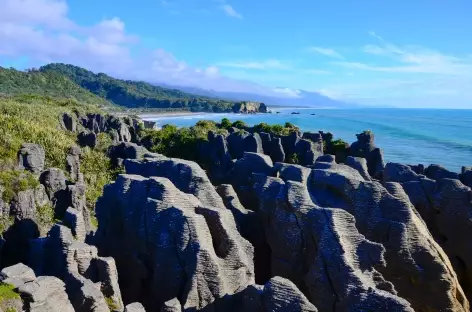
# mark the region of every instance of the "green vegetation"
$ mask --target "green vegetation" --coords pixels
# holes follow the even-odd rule
[[[55,215],[54,209],[51,204],[50,205],[49,203],[44,206],[40,207],[37,207],[36,213],[38,214],[36,216],[39,223],[44,226],[52,225],[56,220],[54,218],[54,213]]]
[[[0,67],[0,94],[10,95],[15,96],[28,94],[45,96],[49,96],[53,98],[59,98],[76,100],[85,103],[107,105],[107,101],[93,94],[87,90],[81,87],[62,74],[51,71],[47,72],[43,72],[36,70],[32,70],[25,72],[12,69],[8,69]]]
[[[119,310],[119,306],[116,304],[115,304],[114,300],[110,297],[105,297],[105,300],[110,310],[111,311],[115,311]]]
[[[290,123],[285,123],[285,125],[284,126],[280,125],[270,125],[266,123],[261,123],[259,124],[254,126],[254,129],[258,132],[263,132],[270,133],[276,135],[287,135],[294,131],[299,131],[299,128]]]
[[[298,164],[299,162],[298,155],[295,153],[292,154],[287,156],[285,161],[290,164]]]
[[[13,216],[9,216],[3,215],[1,216],[0,217],[0,236],[2,235],[4,231],[10,227],[10,226],[14,224],[15,219]]]
[[[232,127],[232,125],[231,121],[227,118],[223,118],[220,125],[221,128],[228,129],[231,127]]]
[[[238,120],[234,122],[233,121],[232,127],[233,127],[237,128],[242,129],[247,127],[247,125],[244,121]]]
[[[17,159],[17,152],[24,142],[39,144],[44,147],[46,156],[46,168],[54,167],[65,170],[66,156],[71,146],[76,145],[77,134],[59,129],[60,117],[64,113],[74,114],[76,112],[83,114],[101,111],[94,105],[80,104],[73,100],[55,100],[48,97],[32,96],[19,96],[15,97],[0,97],[0,148],[0,163],[2,163],[0,183],[6,190],[2,193],[9,199],[16,191],[35,186],[27,173],[20,173],[14,169]],[[81,170],[84,176],[87,187],[86,197],[89,205],[93,205],[101,194],[103,186],[114,179],[119,170],[112,169],[109,159],[106,155],[107,150],[112,141],[108,135],[101,133],[98,137],[98,146],[93,150],[85,148],[81,159]],[[10,183],[16,179],[19,183]]]
[[[135,108],[173,110],[206,111],[209,112],[232,112],[235,102],[205,97],[187,93],[179,90],[160,87],[144,82],[116,79],[102,73],[97,74],[82,68],[76,66],[63,64],[50,64],[40,68],[41,72],[58,74],[68,78],[77,85],[106,100],[117,105],[129,108]]]
[[[8,300],[20,299],[20,295],[14,291],[15,287],[16,286],[6,283],[1,283],[0,286],[0,304]]]
[[[17,193],[23,191],[36,188],[39,184],[37,178],[33,176],[30,172],[17,170],[10,170],[6,170],[0,171],[0,184],[2,192],[1,193],[3,202],[9,203]]]

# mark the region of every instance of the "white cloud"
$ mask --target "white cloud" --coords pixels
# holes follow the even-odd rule
[[[306,49],[309,53],[310,52],[321,54],[329,57],[341,59],[344,59],[344,57],[339,53],[334,50],[329,48],[317,47],[309,47]]]
[[[234,9],[231,5],[225,4],[221,6],[221,8],[228,16],[240,19],[243,19],[243,16]]]

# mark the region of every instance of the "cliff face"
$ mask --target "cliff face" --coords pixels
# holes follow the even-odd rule
[[[240,103],[236,103],[233,107],[233,112],[236,113],[267,113],[267,107],[264,103],[254,102],[238,102]]]

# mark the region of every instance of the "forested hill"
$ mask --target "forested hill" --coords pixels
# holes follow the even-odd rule
[[[0,94],[13,96],[29,94],[34,95],[48,96],[54,98],[62,98],[73,99],[79,102],[92,104],[111,105],[108,101],[96,95],[81,87],[63,75],[55,72],[42,72],[35,70],[30,70],[25,72],[12,69],[8,69],[0,67]]]
[[[0,94],[7,95],[45,95],[54,98],[66,98],[93,104],[98,104],[102,106],[114,104],[120,107],[128,109],[151,110],[164,110],[206,112],[266,112],[266,106],[259,103],[249,102],[238,102],[196,95],[173,89],[156,86],[143,82],[117,79],[102,73],[97,74],[76,66],[64,64],[50,64],[37,69],[22,71],[0,67]]]
[[[117,79],[102,73],[96,74],[80,67],[64,64],[56,63],[43,66],[39,70],[44,73],[56,73],[67,77],[78,85],[94,94],[115,104],[129,108],[180,110],[202,111],[213,112],[229,112],[235,110],[235,105],[239,106],[237,102],[200,96],[184,92],[174,89],[160,87],[144,82]]]

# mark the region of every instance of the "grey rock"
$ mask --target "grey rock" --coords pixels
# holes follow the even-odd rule
[[[83,217],[82,212],[74,208],[69,207],[66,211],[64,216],[63,223],[70,228],[75,239],[81,242],[84,242],[86,237],[86,232],[85,225]]]
[[[296,151],[295,149],[300,139],[299,134],[296,132],[291,132],[289,135],[281,137],[282,141],[283,148],[286,156],[294,154]]]
[[[462,183],[472,188],[472,167],[464,167],[466,166],[462,167],[461,179]]]
[[[262,198],[260,211],[263,217],[267,238],[272,251],[272,274],[288,278],[301,289],[305,289],[311,302],[321,311],[341,311],[349,311],[354,307],[360,311],[413,311],[408,302],[398,296],[392,284],[386,281],[377,268],[386,265],[384,258],[385,249],[381,245],[368,240],[357,231],[354,217],[341,209],[322,208],[313,202],[305,184],[288,180],[285,184],[281,179],[262,177],[253,185]]]
[[[258,133],[254,133],[244,138],[244,152],[248,152],[257,153],[263,154],[264,152],[262,140]]]
[[[313,142],[317,143],[318,142],[323,142],[323,139],[321,133],[318,133],[304,132],[302,136],[303,139],[307,139],[312,141]]]
[[[134,143],[124,142],[120,143],[112,146],[109,151],[108,154],[111,159],[113,164],[116,165],[118,164],[118,159],[142,159],[146,153],[148,153],[147,149]]]
[[[67,189],[67,184],[65,175],[63,171],[59,169],[55,168],[51,168],[46,170],[41,174],[40,178],[40,182],[44,185],[49,198],[54,208],[55,213],[56,217],[61,218],[64,214],[66,210],[69,206],[69,201]]]
[[[208,142],[202,148],[200,155],[201,159],[203,159],[207,166],[209,173],[210,177],[215,184],[217,184],[225,180],[228,173],[232,168],[233,163],[228,149],[226,140],[224,136],[220,134],[216,134],[211,131],[208,134]]]
[[[180,303],[177,298],[175,298],[165,302],[160,311],[163,312],[182,312],[182,308]]]
[[[41,276],[33,281],[29,281],[18,288],[18,291],[23,299],[28,311],[31,312],[75,312],[73,307],[68,298],[65,288],[65,283],[56,277],[46,276]]]
[[[147,129],[155,129],[157,124],[155,121],[153,121],[143,120],[144,128]]]
[[[273,166],[278,172],[280,178],[286,181],[288,180],[306,183],[311,173],[311,169],[298,165],[289,164],[281,163],[277,163]]]
[[[263,151],[268,155],[270,156],[272,148],[272,137],[270,133],[261,132],[259,133],[260,139],[261,137]]]
[[[365,131],[357,135],[357,141],[351,144],[349,152],[350,156],[366,158],[368,169],[370,176],[376,178],[380,176],[385,165],[383,153],[380,149],[375,146],[374,141],[374,134],[369,131]]]
[[[233,159],[239,159],[243,157],[245,149],[245,139],[250,134],[245,131],[238,130],[238,131],[232,133],[227,137],[228,149]]]
[[[42,146],[37,144],[27,143],[23,143],[18,153],[18,164],[20,169],[24,169],[32,172],[38,174],[44,169],[45,161],[45,152]]]
[[[78,181],[80,178],[80,159],[81,151],[79,147],[77,146],[72,146],[66,158],[66,169],[69,174],[71,181]]]
[[[109,257],[100,257],[95,260],[96,270],[97,270],[98,278],[101,284],[101,289],[104,295],[108,298],[112,300],[113,304],[116,308],[116,310],[121,311],[123,310],[123,304],[120,290],[118,282],[118,274],[115,262],[113,258]]]
[[[440,165],[437,165],[433,164],[429,166],[428,166],[425,171],[425,175],[429,178],[435,180],[439,180],[447,178],[450,179],[458,179],[459,181],[459,174],[450,171]]]
[[[10,209],[11,213],[19,220],[30,219],[34,220],[36,217],[36,210],[35,191],[32,189],[29,190],[21,191],[16,194],[15,195],[11,203]]]
[[[369,181],[372,179],[371,178],[368,171],[367,162],[364,158],[348,156],[345,161],[345,164],[357,170],[359,173],[365,180]],[[385,171],[388,169],[383,170],[385,176]]]
[[[335,156],[330,154],[326,154],[326,155],[319,156],[316,160],[318,162],[332,163],[336,163],[336,161]]]
[[[167,178],[181,191],[185,193],[195,195],[203,205],[225,209],[221,198],[218,194],[202,168],[194,162],[180,159],[168,158],[160,155],[159,158],[146,158],[142,160],[135,160],[129,159],[124,162],[126,173],[140,175],[146,177],[163,177]]]
[[[296,145],[295,150],[299,160],[299,164],[306,166],[313,165],[319,156],[323,155],[323,142],[313,142],[310,140],[304,139],[300,139]]]
[[[271,176],[276,172],[271,159],[269,156],[261,154],[245,152],[244,157],[240,159],[235,163],[232,175],[232,184],[235,186],[240,186],[249,185],[249,180],[253,173],[260,173]]]
[[[80,146],[85,147],[95,148],[97,144],[97,136],[95,132],[83,131],[81,131],[78,135],[77,139]]]
[[[43,207],[49,203],[49,198],[46,192],[45,186],[43,184],[39,184],[34,190],[34,196],[37,208],[38,207]]]
[[[273,162],[284,162],[285,160],[285,153],[282,144],[282,140],[279,138],[274,138],[271,140],[270,155]]]
[[[182,192],[166,178],[158,177],[146,178],[135,175],[120,175],[116,182],[106,187],[103,195],[97,203],[96,210],[99,226],[96,236],[102,254],[115,258],[120,275],[121,287],[125,302],[142,302],[148,311],[157,311],[166,301],[177,297],[181,298],[183,309],[200,309],[210,304],[215,300],[229,294],[234,294],[254,283],[253,246],[239,235],[232,213],[228,209],[213,208],[204,204],[191,194]]]
[[[441,247],[434,240],[424,222],[419,216],[400,184],[388,181],[384,186],[375,181],[365,181],[358,173],[354,174],[343,165],[337,165],[329,169],[317,169],[313,171],[312,197],[322,206],[341,208],[352,214],[356,221],[355,225],[361,234],[371,241],[382,244],[386,248],[385,255],[386,267],[377,269],[387,280],[392,282],[399,296],[409,301],[414,309],[419,310],[424,309],[436,311],[469,311],[469,305],[448,258]]]
[[[420,179],[418,175],[412,170],[410,166],[400,164],[396,163],[387,163],[383,172],[383,182],[396,182],[400,183],[410,181],[419,181]]]
[[[28,282],[34,281],[36,278],[34,271],[30,268],[22,263],[17,264],[9,267],[4,268],[0,273],[0,282],[9,284],[13,285],[17,288]]]
[[[76,118],[72,114],[64,113],[62,116],[62,124],[65,129],[72,132],[76,132],[77,130],[77,122]]]

